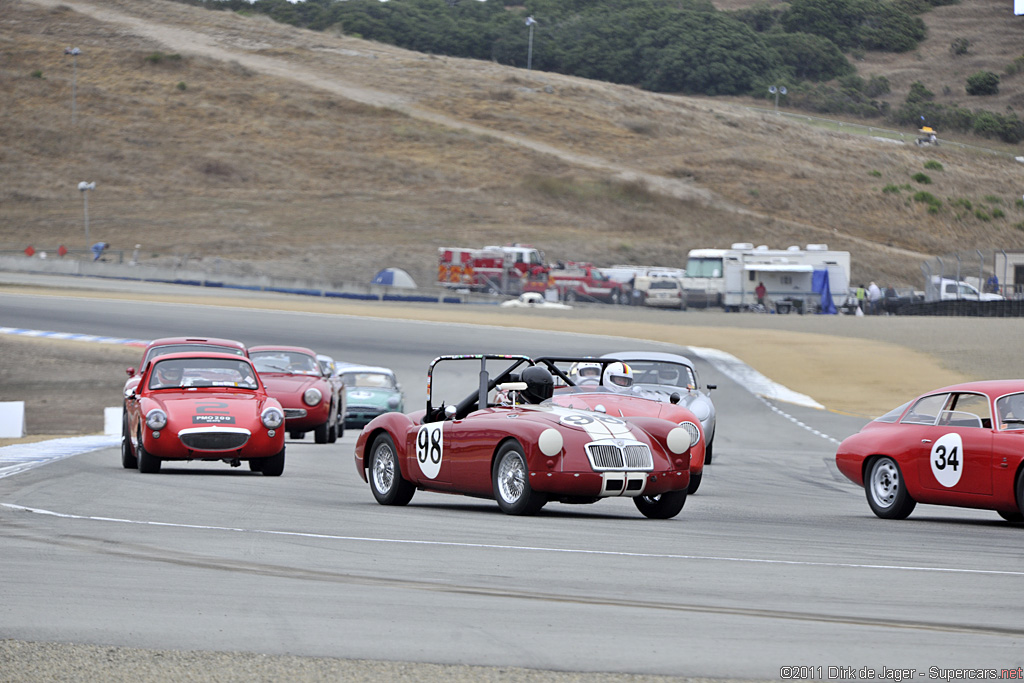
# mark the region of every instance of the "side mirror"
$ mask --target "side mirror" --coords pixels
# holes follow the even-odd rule
[[[445,406],[444,412],[446,421],[454,418],[457,411],[457,407],[453,405]]]
[[[135,375],[135,368],[133,367],[129,367],[125,369],[128,376],[129,377],[134,377]]]
[[[669,399],[670,403],[674,404],[678,404],[681,398],[680,394],[678,392],[674,392],[670,395]]]
[[[715,384],[707,384],[706,387],[708,391],[709,391],[717,389],[717,385]]]

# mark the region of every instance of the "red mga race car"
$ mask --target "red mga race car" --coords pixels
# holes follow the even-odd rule
[[[284,431],[284,412],[277,400],[268,396],[249,358],[223,353],[195,351],[163,355],[148,363],[141,374],[139,383],[126,397],[122,436],[122,465],[146,473],[160,472],[162,462],[196,460],[223,461],[235,466],[247,459],[251,470],[270,476],[281,476],[285,460]]]
[[[881,416],[841,443],[836,454],[837,467],[846,477],[865,488],[868,504],[877,516],[888,519],[904,519],[921,503],[995,510],[1007,521],[1024,523],[1024,380],[994,380],[959,384],[932,391]]]
[[[690,476],[691,451],[700,441],[700,429],[694,422],[684,426],[652,417],[624,417],[566,408],[550,403],[555,382],[550,371],[529,357],[510,355],[460,355],[439,357],[429,365],[426,409],[408,414],[391,412],[377,417],[364,427],[357,441],[355,459],[358,472],[368,482],[377,501],[384,505],[406,505],[418,489],[495,499],[501,511],[511,515],[536,514],[547,502],[592,503],[607,497],[630,496],[643,516],[665,520],[679,514],[685,502]],[[434,397],[445,382],[464,385],[455,404],[435,404]],[[480,377],[472,393],[465,397],[464,376]],[[443,362],[447,371],[439,375],[435,370]]]
[[[632,368],[616,358],[568,357],[547,357],[535,359],[548,368],[557,379],[552,403],[573,409],[593,411],[619,417],[649,417],[667,420],[681,426],[688,424],[701,426],[701,422],[689,409],[680,404],[680,396],[677,392],[670,400],[634,385],[621,386],[606,380],[620,367]],[[700,486],[705,462],[705,441],[703,428],[699,428],[700,437],[691,449],[689,494],[694,494]],[[593,370],[594,375],[580,377],[579,370]]]
[[[316,444],[334,443],[343,432],[343,383],[334,382],[324,375],[315,352],[309,348],[293,346],[255,346],[249,348],[249,355],[267,388],[268,393],[279,400],[285,411],[286,423],[285,428],[291,439],[302,439],[307,431],[313,431]]]

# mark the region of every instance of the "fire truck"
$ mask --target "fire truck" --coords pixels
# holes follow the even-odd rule
[[[630,302],[632,292],[629,285],[609,278],[598,268],[591,263],[573,262],[560,262],[549,271],[554,287],[558,290],[559,298],[569,302],[581,301],[626,304]]]
[[[516,296],[525,292],[535,292],[544,293],[549,287],[549,271],[541,251],[527,245],[514,244],[503,246],[489,246],[482,248],[468,248],[446,247],[439,248],[438,263],[438,282],[446,287],[495,294]]]

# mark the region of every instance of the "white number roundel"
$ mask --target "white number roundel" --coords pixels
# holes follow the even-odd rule
[[[932,446],[930,454],[930,463],[932,472],[939,484],[947,488],[953,488],[959,481],[963,472],[964,458],[962,439],[958,433],[948,433],[939,438]]]
[[[416,437],[416,453],[418,466],[424,475],[430,479],[434,479],[438,476],[441,466],[443,451],[443,443],[442,430],[444,422],[438,422],[421,426]]]

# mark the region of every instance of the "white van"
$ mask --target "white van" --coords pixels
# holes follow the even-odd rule
[[[643,304],[647,306],[687,310],[687,299],[680,279],[675,277],[655,276],[653,277],[637,277],[634,283],[634,290],[639,293]]]

